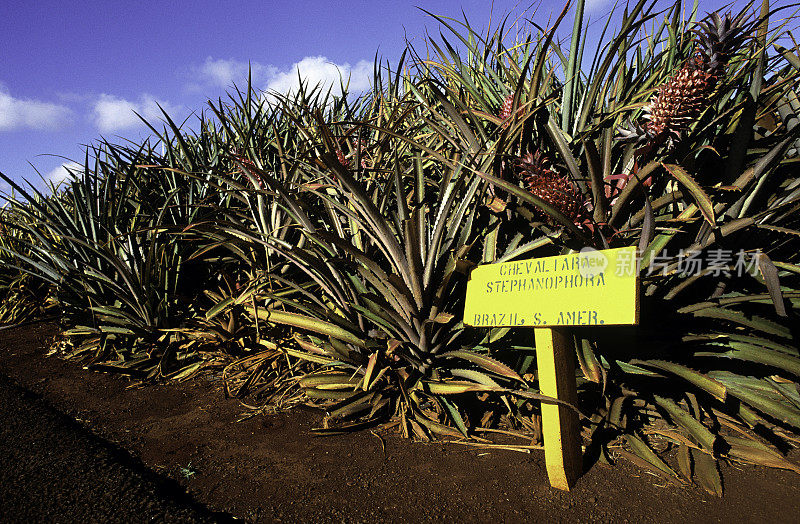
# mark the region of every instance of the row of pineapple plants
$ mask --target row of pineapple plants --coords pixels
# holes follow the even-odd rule
[[[575,329],[580,405],[588,452],[599,461],[626,457],[677,482],[694,480],[711,493],[722,494],[719,461],[749,462],[800,471],[783,453],[798,443],[800,353],[797,348],[798,264],[797,84],[800,71],[799,49],[785,49],[791,15],[764,2],[759,11],[684,17],[681,3],[661,12],[644,0],[608,17],[621,26],[584,59],[583,2],[577,2],[571,45],[562,48],[554,36],[568,9],[547,29],[521,33],[509,44],[505,21],[491,33],[476,32],[467,22],[438,18],[448,35],[426,41],[426,56],[411,46],[394,68],[377,62],[372,91],[359,98],[337,97],[311,85],[275,102],[248,86],[212,103],[193,131],[183,130],[164,114],[164,126],[150,126],[155,139],[136,146],[105,143],[86,154],[83,172],[51,197],[6,179],[22,197],[3,213],[4,275],[26,275],[57,301],[64,314],[63,351],[88,358],[92,366],[145,378],[186,378],[202,371],[219,375],[230,393],[255,409],[277,409],[303,402],[326,409],[321,432],[385,425],[417,439],[477,439],[498,428],[531,441],[541,439],[533,336],[523,330],[466,328],[461,319],[465,284],[474,265],[566,253],[585,247],[639,246],[643,319],[640,328]]]
[[[49,292],[50,288],[48,284],[21,270],[16,253],[27,253],[26,241],[30,242],[32,236],[24,232],[31,225],[27,223],[9,225],[9,221],[16,220],[5,208],[0,208],[0,326],[4,327],[20,325],[26,322],[46,318],[55,310],[57,304]]]

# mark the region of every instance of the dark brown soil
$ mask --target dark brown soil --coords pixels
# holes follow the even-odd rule
[[[0,332],[0,521],[204,521],[236,518],[257,522],[306,522],[443,521],[454,522],[521,521],[796,522],[800,503],[800,476],[791,472],[743,466],[724,467],[725,496],[720,500],[695,487],[671,485],[621,460],[613,467],[597,464],[588,470],[569,494],[548,487],[542,452],[522,453],[465,449],[453,444],[418,444],[390,435],[379,437],[369,432],[321,437],[309,431],[321,420],[321,413],[304,409],[276,415],[261,415],[237,422],[244,411],[235,400],[225,399],[216,382],[200,379],[186,383],[134,387],[125,377],[86,371],[76,363],[44,356],[44,349],[56,330],[53,325],[36,325]]]

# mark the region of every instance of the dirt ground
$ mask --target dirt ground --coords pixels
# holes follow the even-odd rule
[[[569,494],[549,488],[542,452],[522,453],[465,448],[454,444],[415,444],[390,434],[379,436],[369,432],[323,437],[310,433],[323,414],[306,408],[276,415],[261,415],[237,422],[244,411],[235,400],[224,398],[218,383],[206,379],[138,388],[122,376],[85,371],[77,363],[43,356],[56,327],[44,324],[0,331],[0,483],[0,521],[224,521],[234,519],[255,522],[380,522],[384,521],[505,522],[539,521],[603,522],[797,522],[800,505],[800,475],[791,472],[743,466],[724,466],[725,497],[718,499],[693,486],[672,485],[621,460],[613,467],[596,464],[588,470]]]

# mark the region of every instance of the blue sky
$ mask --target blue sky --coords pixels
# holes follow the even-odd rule
[[[505,0],[441,0],[389,1],[385,0],[337,2],[316,0],[274,1],[174,1],[170,2],[49,1],[7,2],[0,10],[0,137],[0,171],[17,180],[38,178],[31,164],[47,178],[61,179],[67,159],[82,160],[83,145],[103,136],[114,142],[120,137],[137,140],[147,133],[132,111],[156,120],[160,103],[176,120],[204,108],[206,99],[221,97],[233,83],[243,84],[250,62],[257,87],[285,91],[294,85],[298,69],[312,81],[332,79],[339,71],[350,76],[353,88],[366,88],[376,50],[393,64],[402,52],[405,36],[420,43],[426,27],[435,34],[437,24],[415,6],[446,16],[460,18],[462,9],[474,26],[486,27],[494,10],[494,21],[506,13],[520,13],[532,5],[528,2]],[[562,0],[544,0],[532,17],[542,25],[560,12]],[[587,13],[596,19],[609,10],[612,0],[588,0]],[[700,1],[701,12],[713,9],[724,2]],[[567,37],[573,22],[569,16],[561,27]]]

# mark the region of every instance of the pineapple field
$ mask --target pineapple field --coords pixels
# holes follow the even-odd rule
[[[468,327],[463,318],[466,284],[474,267],[599,249],[637,247],[635,267],[641,283],[641,312],[638,326],[573,327],[581,431],[586,464],[630,462],[652,474],[723,496],[722,466],[732,462],[800,472],[788,454],[800,444],[800,258],[800,48],[794,40],[797,7],[750,3],[739,11],[706,13],[680,2],[664,11],[648,0],[614,8],[598,42],[587,42],[583,1],[578,1],[570,21],[567,4],[557,17],[506,18],[486,31],[459,20],[437,17],[442,32],[406,49],[397,64],[376,59],[371,90],[337,97],[321,86],[309,85],[283,96],[263,94],[249,80],[183,124],[164,112],[162,122],[147,121],[152,137],[139,143],[100,141],[86,148],[81,168],[64,184],[44,192],[0,174],[11,188],[0,214],[0,325],[13,326],[55,317],[60,328],[51,350],[97,371],[117,373],[143,384],[211,378],[253,416],[270,417],[303,405],[321,409],[318,435],[387,430],[416,441],[445,441],[475,448],[533,452],[542,446],[541,400],[532,330]]]

